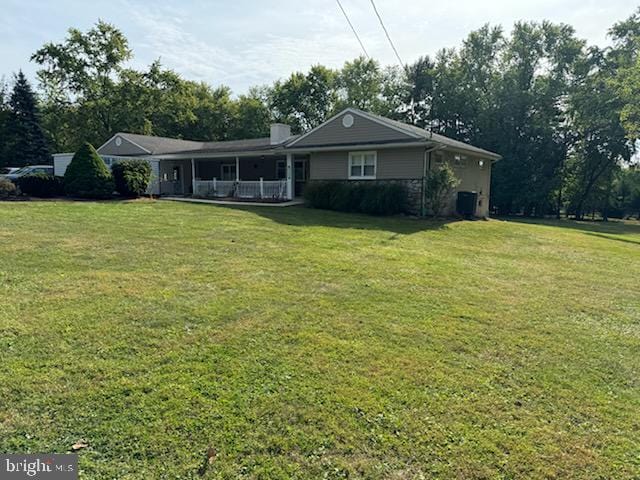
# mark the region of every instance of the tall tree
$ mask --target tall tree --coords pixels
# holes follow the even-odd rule
[[[102,142],[114,132],[115,117],[116,82],[125,62],[131,58],[131,54],[126,37],[116,27],[100,20],[96,25],[85,33],[73,28],[69,30],[67,38],[61,43],[48,43],[33,54],[32,60],[44,67],[37,73],[47,100],[53,108],[47,110],[53,114],[47,119],[49,125],[56,121],[55,114],[58,110],[66,112],[65,118],[68,122],[67,128],[75,131],[75,148],[80,146],[80,139],[98,144]]]
[[[379,63],[376,60],[359,57],[350,62],[346,62],[339,75],[340,99],[337,109],[339,110],[347,106],[355,107],[367,111],[377,112],[379,107],[382,92],[383,76]]]
[[[311,66],[310,71],[306,74],[299,72],[294,73],[286,81],[277,81],[270,90],[268,99],[275,120],[291,125],[294,133],[300,133],[315,127],[324,121],[329,114],[334,110],[337,98],[336,82],[337,78],[337,72],[320,65]]]
[[[635,147],[627,136],[621,120],[621,112],[625,104],[618,94],[612,80],[616,73],[615,52],[593,48],[590,54],[587,72],[577,85],[570,99],[571,126],[576,136],[576,143],[571,153],[569,165],[569,208],[579,219],[585,214],[588,205],[608,204],[608,193],[611,189],[615,171],[630,161]],[[605,190],[607,198],[595,200]]]
[[[259,138],[269,136],[269,125],[272,119],[267,103],[268,92],[264,89],[252,88],[247,95],[241,95],[232,107],[232,117],[230,125],[229,138],[234,139]]]
[[[612,81],[618,93],[624,104],[621,110],[621,119],[630,139],[640,139],[640,7],[629,18],[616,24],[610,29],[609,34],[613,41],[613,47],[610,53],[611,60],[616,62],[617,71]]]
[[[38,164],[47,164],[52,163],[46,139],[40,123],[40,115],[38,110],[36,97],[30,85],[21,70],[15,77],[14,87],[9,99],[9,113],[7,121],[7,130],[8,136],[7,147],[7,154],[11,160],[12,166],[20,166]]]

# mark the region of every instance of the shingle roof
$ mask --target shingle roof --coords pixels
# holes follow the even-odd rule
[[[202,148],[205,142],[201,142],[163,137],[135,134],[123,132],[116,134],[128,140],[129,140],[153,154],[162,154],[193,150],[198,150]]]
[[[493,158],[502,158],[499,154],[456,140],[450,138],[418,127],[367,112],[356,109],[352,109],[366,117],[369,117],[375,119],[379,122],[401,129],[412,135],[419,135],[427,140],[431,140],[437,143],[457,149],[463,150],[489,156]]]
[[[201,148],[196,151],[199,153],[217,153],[236,152],[240,151],[244,152],[253,151],[267,151],[279,148],[296,139],[298,135],[290,136],[284,144],[280,144],[272,145],[270,141],[270,137],[259,138],[255,139],[249,139],[225,141],[211,142],[204,142]],[[187,153],[193,150],[187,150],[183,152],[173,152],[176,153]]]
[[[292,136],[283,144],[271,145],[269,137],[252,139],[210,142],[204,142],[143,135],[127,133],[118,133],[118,135],[133,142],[146,150],[152,155],[172,154],[205,153],[224,153],[268,151],[284,147],[286,149],[288,145],[301,136],[299,135]],[[349,107],[349,110],[387,126],[403,131],[421,141],[430,142],[463,151],[475,153],[495,159],[502,158],[498,154],[439,134],[430,132],[421,128],[364,111]],[[373,138],[370,143],[380,143]]]
[[[272,145],[269,137],[253,139],[249,139],[225,141],[205,142],[177,139],[120,132],[117,135],[129,140],[143,148],[153,155],[189,153],[219,153],[245,151],[262,151],[271,150],[283,146],[283,144]],[[297,139],[298,135],[294,135],[289,138],[285,144]]]

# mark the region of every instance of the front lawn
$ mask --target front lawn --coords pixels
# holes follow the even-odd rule
[[[384,219],[290,207],[231,208],[167,202],[49,202],[0,203],[0,452],[66,452],[79,439],[89,444],[79,452],[82,479],[272,478],[486,478],[631,479],[640,477],[640,225],[636,222],[602,224],[546,221],[431,222],[400,218]],[[216,457],[206,462],[210,446]]]

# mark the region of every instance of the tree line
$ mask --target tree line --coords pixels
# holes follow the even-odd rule
[[[288,123],[296,134],[314,127],[347,105],[406,122],[500,153],[504,158],[493,167],[491,205],[500,214],[549,215],[564,212],[580,218],[593,211],[605,216],[640,212],[640,177],[632,161],[640,131],[640,9],[609,29],[611,46],[604,48],[586,44],[570,25],[547,22],[517,22],[509,33],[488,25],[470,33],[458,48],[443,49],[434,56],[425,56],[404,68],[381,66],[375,59],[356,58],[337,70],[319,65],[235,97],[228,87],[187,80],[156,61],[143,71],[126,67],[133,54],[124,35],[115,26],[100,21],[86,33],[72,28],[63,42],[44,44],[30,59],[39,65],[37,99],[21,72],[15,77],[12,93],[6,84],[0,85],[0,166],[47,160],[46,151],[74,151],[86,141],[98,145],[118,131],[200,140],[227,140],[268,136],[268,124],[274,121]]]

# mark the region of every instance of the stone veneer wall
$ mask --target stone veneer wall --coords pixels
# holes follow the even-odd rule
[[[419,178],[417,179],[387,179],[365,180],[310,180],[309,183],[314,182],[333,182],[356,183],[370,184],[374,183],[379,184],[399,184],[405,187],[407,194],[407,203],[408,213],[412,215],[420,215],[421,211],[422,203],[421,199],[423,190],[423,180]]]

